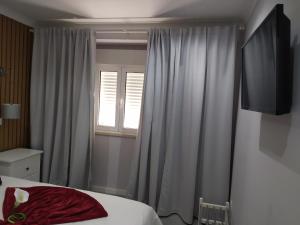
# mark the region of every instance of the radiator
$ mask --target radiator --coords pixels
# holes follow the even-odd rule
[[[230,205],[227,201],[225,206],[221,205],[206,203],[205,203],[203,198],[200,198],[199,205],[198,225],[229,225]]]

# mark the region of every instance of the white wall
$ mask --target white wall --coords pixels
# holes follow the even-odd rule
[[[136,138],[115,137],[109,136],[96,135],[95,144],[95,149],[93,154],[92,173],[92,188],[96,191],[109,193],[111,194],[126,195],[129,176],[130,176],[130,167],[133,154],[135,150]]]
[[[233,214],[233,225],[300,225],[300,113],[300,24],[300,0],[284,0],[286,15],[291,19],[292,29],[291,43],[294,49],[294,76],[293,101],[292,114],[281,116],[273,116],[239,109],[238,116],[234,166],[232,192]],[[260,0],[258,3],[248,23],[246,36],[249,36],[278,1],[272,0]]]
[[[93,154],[92,169],[92,186],[93,190],[108,193],[121,195],[125,195],[130,174],[131,161],[134,154],[136,141],[136,138],[118,137],[96,135],[95,142],[95,149]],[[145,65],[146,61],[146,50],[141,50],[97,49],[97,63],[104,64],[122,64],[141,65]]]

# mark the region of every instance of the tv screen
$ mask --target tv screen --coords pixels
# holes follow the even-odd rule
[[[289,68],[290,48],[290,21],[283,13],[283,5],[277,5],[270,13],[253,34],[246,43],[242,49],[242,66],[242,108],[244,109],[273,114],[282,114],[290,112],[291,98],[291,76]]]

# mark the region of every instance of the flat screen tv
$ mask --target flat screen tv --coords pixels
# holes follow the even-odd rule
[[[242,48],[242,90],[241,103],[242,109],[277,115],[288,113],[290,112],[292,95],[292,85],[290,65],[290,20],[284,15],[283,6],[282,4],[278,4],[268,15]]]

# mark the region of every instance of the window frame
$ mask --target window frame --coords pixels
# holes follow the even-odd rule
[[[95,128],[96,134],[102,135],[117,136],[136,137],[137,135],[138,129],[124,128],[125,111],[126,87],[127,73],[144,73],[144,83],[145,81],[145,66],[141,65],[132,65],[110,64],[97,64],[96,67],[95,92]],[[101,76],[101,71],[110,72],[118,72],[117,77],[118,75],[117,81],[116,106],[115,123],[115,127],[104,126],[98,125],[98,120],[100,105],[100,98]],[[142,99],[143,101],[144,88],[144,84],[143,87]]]

